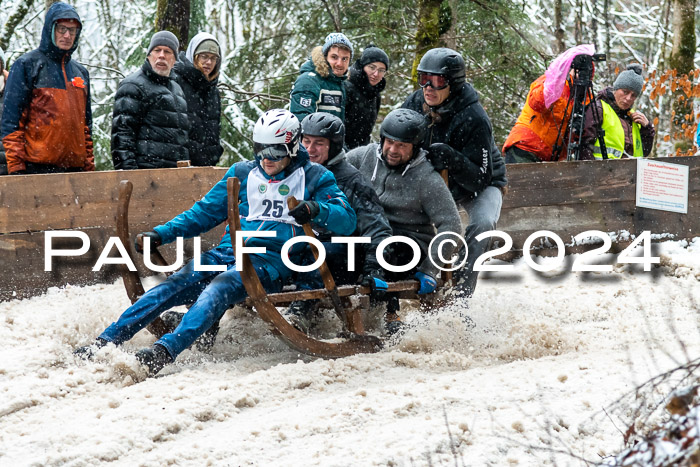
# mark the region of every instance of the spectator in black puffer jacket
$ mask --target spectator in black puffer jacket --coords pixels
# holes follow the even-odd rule
[[[196,166],[213,166],[217,164],[223,152],[220,141],[221,100],[217,86],[221,62],[221,52],[219,42],[210,34],[202,32],[197,34],[190,42],[186,52],[180,52],[178,61],[174,67],[177,81],[183,91],[187,102],[188,118],[190,125],[189,138],[187,146],[191,165]]]
[[[179,160],[188,160],[188,151],[187,147],[189,126],[187,112],[187,106],[183,92],[171,73],[179,46],[175,35],[167,31],[160,31],[152,37],[145,62],[139,70],[125,78],[119,85],[115,98],[112,127],[111,151],[115,169],[175,168]]]
[[[346,91],[345,126],[346,130],[345,137],[345,145],[349,149],[370,144],[370,137],[377,118],[381,103],[381,93],[386,85],[385,75],[388,70],[390,62],[388,55],[380,48],[369,44],[359,59],[350,67],[348,80],[343,83]]]
[[[0,121],[2,116],[2,112],[5,90],[5,86],[8,74],[6,67],[6,61],[4,51],[0,47]],[[6,160],[4,147],[0,140],[0,175],[7,175],[8,173],[7,164]]]

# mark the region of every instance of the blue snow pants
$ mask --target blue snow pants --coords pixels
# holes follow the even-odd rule
[[[156,343],[165,347],[174,359],[223,316],[228,308],[245,300],[247,293],[243,285],[239,272],[235,270],[235,256],[231,247],[218,247],[201,254],[200,265],[227,265],[227,271],[194,271],[194,260],[156,287],[149,290],[121,315],[118,320],[110,325],[99,337],[118,346],[128,340],[158,317],[163,312],[175,306],[193,304],[174,331],[161,337]],[[277,270],[254,255],[250,255],[251,260],[265,290],[269,292],[278,292],[281,288],[280,274]]]

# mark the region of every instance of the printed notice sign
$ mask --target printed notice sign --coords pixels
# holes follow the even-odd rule
[[[636,206],[641,207],[688,214],[688,193],[689,171],[688,166],[643,159],[639,158],[637,165],[636,196]]]

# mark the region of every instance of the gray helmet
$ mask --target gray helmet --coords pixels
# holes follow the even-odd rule
[[[330,141],[329,158],[333,158],[342,151],[345,135],[345,126],[340,118],[331,114],[324,112],[318,112],[307,115],[302,121],[301,126],[301,131],[302,135],[325,137]]]
[[[457,51],[447,48],[436,48],[428,51],[421,59],[416,71],[420,72],[446,76],[451,87],[461,84],[465,82],[465,63],[463,57]]]
[[[427,123],[424,117],[419,113],[409,109],[401,108],[392,111],[386,116],[381,125],[380,130],[380,135],[383,143],[384,138],[388,138],[397,141],[414,144],[414,150],[416,150],[424,139],[427,131]]]

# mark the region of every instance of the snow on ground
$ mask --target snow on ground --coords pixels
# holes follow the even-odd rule
[[[433,316],[410,310],[404,318],[415,325],[402,339],[378,353],[326,361],[301,356],[270,335],[262,321],[240,307],[227,312],[212,356],[189,350],[157,377],[144,380],[132,354],[153,341],[145,330],[120,349],[108,345],[94,362],[77,361],[72,354],[73,348],[91,341],[129,305],[122,284],[58,288],[33,299],[0,303],[0,465],[155,465],[421,466],[426,465],[585,465],[577,456],[596,462],[622,448],[621,421],[602,415],[602,409],[650,377],[700,355],[698,311],[700,302],[700,237],[691,242],[668,242],[660,245],[662,265],[647,273],[640,266],[616,265],[613,273],[534,273],[521,259],[512,273],[484,273],[472,301],[449,306]],[[465,324],[465,314],[477,324],[473,328]]]

